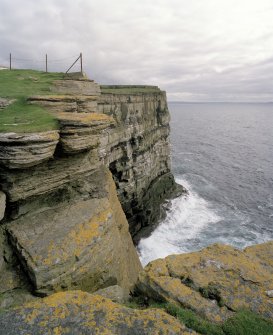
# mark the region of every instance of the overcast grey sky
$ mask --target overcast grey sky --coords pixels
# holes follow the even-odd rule
[[[169,100],[198,101],[273,101],[273,0],[112,0],[0,0],[0,65],[7,65],[9,52],[15,58],[29,61],[15,61],[15,66],[20,67],[33,66],[37,68],[44,66],[43,60],[46,52],[50,61],[57,60],[49,64],[51,70],[65,70],[73,61],[73,57],[83,51],[85,72],[93,79],[100,83],[127,84],[148,84],[157,85],[167,91]]]

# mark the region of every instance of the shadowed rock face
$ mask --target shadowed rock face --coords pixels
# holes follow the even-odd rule
[[[165,92],[158,90],[152,93],[136,93],[130,94],[130,87],[127,87],[128,93],[120,93],[117,85],[109,94],[109,85],[107,90],[103,90],[98,102],[98,108],[99,112],[109,115],[116,121],[116,128],[105,131],[101,141],[99,153],[104,162],[109,166],[117,186],[118,195],[129,222],[130,231],[133,236],[139,232],[143,227],[150,226],[157,222],[162,213],[160,209],[161,204],[175,193],[181,193],[185,191],[175,183],[170,167],[170,151],[169,138],[170,130],[169,123],[170,119]],[[126,86],[122,86],[122,92],[126,91]]]
[[[273,241],[266,243],[246,248],[245,250],[241,251],[229,246],[217,244],[210,246],[198,252],[186,254],[168,256],[164,259],[159,259],[149,263],[139,277],[138,290],[143,294],[157,299],[159,298],[191,309],[210,320],[216,322],[220,322],[232,316],[233,312],[243,308],[246,308],[267,318],[273,318],[273,306],[272,297],[270,300],[270,292],[273,287]]]
[[[29,303],[20,308],[1,314],[0,315],[0,335],[16,335],[31,334],[40,335],[49,334],[70,335],[74,334],[107,335],[181,335],[197,334],[194,332],[189,332],[179,321],[162,311],[157,309],[143,310],[134,310],[114,303],[110,300],[97,295],[92,295],[79,291],[72,291],[68,292],[58,293],[47,298],[31,303]]]

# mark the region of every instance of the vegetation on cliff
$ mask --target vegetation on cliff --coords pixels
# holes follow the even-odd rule
[[[45,95],[50,93],[52,84],[54,80],[60,79],[64,78],[62,73],[48,73],[31,70],[4,70],[0,72],[0,98],[7,98],[9,102],[8,106],[4,107],[1,111],[0,116],[0,132],[37,132],[57,129],[58,125],[56,119],[42,107],[34,104],[30,104],[27,100],[28,97],[34,94]]]
[[[243,250],[239,250],[230,246],[217,244],[205,248],[201,251],[178,255],[171,255],[163,259],[158,259],[150,263],[145,267],[144,271],[140,273],[136,291],[136,299],[137,305],[148,306],[150,301],[156,301],[158,307],[164,308],[167,312],[181,320],[186,326],[197,331],[202,334],[211,335],[268,335],[273,333],[272,287],[273,259],[273,241],[249,247]]]
[[[112,94],[110,93],[117,94],[128,94],[155,93],[161,93],[160,89],[156,86],[144,85],[101,85],[101,92],[104,94]]]
[[[273,332],[273,322],[250,311],[245,309],[239,310],[234,316],[222,323],[216,323],[209,321],[203,317],[202,317],[190,309],[179,307],[173,304],[153,301],[149,302],[149,306],[147,309],[147,300],[146,302],[138,298],[134,298],[127,306],[131,308],[146,310],[157,308],[162,309],[167,313],[177,319],[188,328],[194,330],[203,335],[271,335]]]

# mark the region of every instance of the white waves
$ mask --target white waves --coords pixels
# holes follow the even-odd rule
[[[211,224],[218,222],[221,218],[209,208],[209,203],[193,191],[191,189],[190,185],[184,180],[181,179],[176,181],[186,187],[189,191],[189,195],[186,197],[182,196],[173,200],[172,199],[171,207],[167,214],[166,219],[162,221],[152,234],[147,238],[141,239],[138,245],[138,250],[142,264],[145,265],[154,259],[166,257],[168,255],[176,253],[181,253],[189,251],[186,245],[187,241],[198,238],[204,228]]]

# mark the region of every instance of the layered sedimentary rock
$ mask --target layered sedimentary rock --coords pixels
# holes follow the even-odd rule
[[[217,244],[208,247],[198,252],[186,254],[168,256],[164,259],[159,259],[152,262],[146,266],[144,271],[140,275],[138,285],[138,290],[147,296],[166,301],[191,309],[201,316],[206,318],[214,322],[221,322],[233,315],[233,312],[243,309],[248,309],[267,318],[273,318],[273,303],[270,293],[273,288],[273,241],[267,243],[246,248],[245,250],[241,251],[229,246]]]
[[[41,163],[53,157],[59,139],[59,135],[58,131],[47,131],[47,132],[24,134],[10,133],[6,133],[0,134],[0,166],[4,166],[12,169],[16,168],[20,169],[30,167]]]
[[[170,171],[169,142],[169,117],[165,93],[154,87],[134,87],[132,94],[128,95],[130,87],[114,88],[114,93],[109,87],[102,90],[98,84],[82,76],[60,81],[56,81],[52,88],[52,95],[28,97],[29,103],[39,103],[55,116],[59,124],[59,129],[51,132],[27,134],[0,134],[0,181],[1,187],[0,210],[3,238],[16,262],[11,261],[3,255],[2,260],[3,278],[21,276],[30,286],[30,290],[40,295],[47,295],[54,292],[76,288],[91,292],[110,286],[119,285],[128,294],[136,281],[141,266],[128,229],[128,225],[116,194],[116,188],[119,199],[130,223],[130,232],[135,233],[147,224],[155,222],[159,216],[161,203],[177,188]],[[16,281],[11,282],[10,286],[2,290],[3,295],[15,289],[26,289]]]
[[[75,203],[67,199],[67,203],[41,212],[31,212],[7,225],[7,230],[10,242],[15,250],[29,277],[36,292],[42,294],[74,288],[79,288],[91,292],[110,285],[118,284],[129,291],[137,277],[140,266],[128,229],[128,224],[116,195],[115,186],[110,173],[105,167],[85,178],[82,185],[83,191],[89,191],[89,199],[79,199]],[[77,190],[80,192],[80,185]]]
[[[37,335],[52,334],[81,334],[100,335],[104,334],[127,335],[141,334],[144,335],[182,335],[197,334],[189,331],[179,321],[162,311],[157,309],[145,310],[134,310],[114,303],[110,300],[97,295],[93,295],[79,291],[69,291],[55,294],[49,297],[36,302],[29,303],[17,309],[4,313],[0,315],[0,335],[14,335],[33,334]]]
[[[115,180],[120,200],[127,216],[131,233],[134,235],[144,227],[155,223],[161,215],[160,206],[164,200],[177,192],[183,192],[175,183],[170,168],[170,153],[169,138],[170,128],[169,124],[170,118],[165,93],[156,87],[149,87],[137,86],[133,87],[123,86],[103,86],[101,95],[98,104],[98,111],[113,117],[117,125],[115,129],[111,129],[105,132],[105,136],[101,140],[99,155],[110,168]]]

